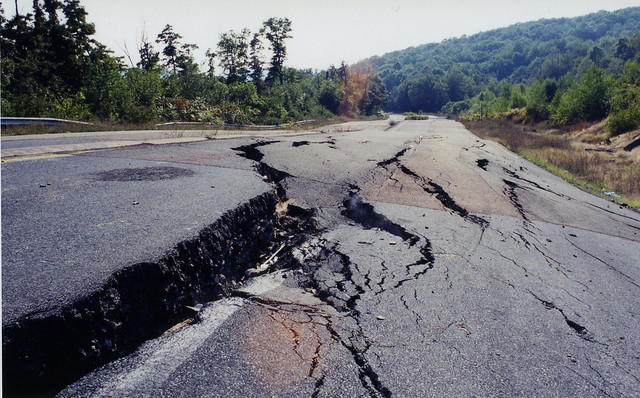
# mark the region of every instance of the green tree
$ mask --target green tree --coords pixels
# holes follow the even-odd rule
[[[448,94],[448,98],[452,101],[459,101],[465,99],[465,96],[469,96],[473,91],[471,82],[469,78],[462,71],[458,70],[450,70],[446,76],[446,82]]]
[[[373,74],[368,83],[368,87],[365,95],[362,101],[361,110],[364,115],[374,115],[381,111],[387,103],[388,95],[386,88],[379,76]]]
[[[547,119],[550,115],[549,103],[553,98],[554,90],[552,90],[552,83],[556,83],[551,79],[547,79],[544,82],[540,80],[531,85],[527,90],[526,95],[526,110],[527,114],[537,121]]]
[[[101,119],[117,119],[123,113],[123,109],[130,104],[125,79],[123,75],[124,68],[119,59],[112,57],[107,49],[103,46],[99,46],[89,54],[90,67],[84,80],[82,91],[93,115]]]
[[[340,82],[336,79],[329,78],[322,81],[318,100],[320,104],[332,113],[337,114],[339,105],[344,100]]]
[[[148,122],[158,118],[158,103],[163,93],[162,80],[159,69],[149,70],[130,68],[125,75],[125,79],[127,86],[127,90],[131,98],[130,106],[122,110],[123,118],[128,121],[139,123]]]
[[[509,106],[510,109],[515,109],[522,108],[526,106],[526,100],[525,93],[526,87],[522,84],[514,85],[511,95]]]
[[[248,38],[251,32],[247,29],[243,29],[241,33],[237,33],[232,30],[227,33],[220,34],[220,39],[217,45],[218,51],[216,54],[219,59],[220,65],[226,77],[229,84],[237,83],[246,81],[249,73]]]
[[[599,68],[594,66],[590,68],[580,80],[577,89],[578,100],[580,105],[580,117],[590,121],[600,120],[606,117],[609,109],[609,88],[611,84],[611,79]]]
[[[262,59],[262,52],[264,49],[261,39],[262,35],[259,31],[258,33],[254,33],[252,39],[249,44],[249,54],[250,72],[249,76],[256,87],[259,95],[262,90],[262,82],[263,68],[264,62]]]
[[[615,47],[615,56],[625,61],[629,60],[633,57],[634,53],[633,54],[633,49],[629,47],[627,38],[620,38],[617,43]]]
[[[210,77],[215,75],[215,59],[217,55],[215,52],[213,52],[210,48],[206,51],[205,55],[207,59],[207,64],[208,68],[207,73]]]
[[[90,36],[95,33],[94,25],[86,21],[87,13],[77,0],[51,0],[41,1],[35,0],[33,4],[33,13],[22,15],[16,14],[10,21],[3,18],[0,33],[2,40],[2,50],[1,54],[3,103],[8,108],[3,108],[3,113],[19,116],[50,116],[75,114],[83,116],[87,116],[85,99],[81,91],[92,69],[91,53],[104,51]],[[67,111],[70,109],[86,109],[82,111]]]
[[[592,65],[587,71],[579,80],[576,84],[563,94],[560,100],[556,114],[556,119],[565,122],[575,121],[581,119],[589,121],[601,120],[605,118],[609,110],[609,88],[611,84],[611,78],[604,73],[599,67]]]
[[[630,61],[625,64],[622,74],[619,79],[614,84],[611,94],[611,113],[606,123],[605,127],[612,135],[616,135],[636,129],[640,123],[640,64]]]
[[[138,67],[147,70],[151,70],[157,67],[159,63],[160,59],[159,53],[154,50],[152,43],[150,43],[146,35],[147,34],[143,34],[138,52],[139,52],[140,60],[137,64]]]
[[[167,24],[161,33],[157,36],[156,43],[161,43],[165,45],[162,51],[165,62],[165,67],[175,73],[179,71],[183,71],[187,69],[197,67],[194,63],[191,52],[199,47],[194,44],[181,43],[182,36],[174,31],[172,26]]]
[[[408,83],[407,94],[410,106],[408,110],[415,111],[438,112],[449,100],[449,90],[446,82],[440,79],[435,74],[428,74]]]
[[[596,46],[594,47],[593,47],[589,54],[589,59],[596,65],[600,67],[602,67],[604,63],[605,59],[605,53],[600,47]]]
[[[268,72],[267,81],[271,82],[278,81],[282,84],[283,82],[283,76],[282,74],[284,61],[286,58],[286,49],[285,40],[292,37],[288,34],[292,31],[290,19],[285,18],[271,18],[264,22],[261,32],[263,32],[270,43],[270,49],[272,52],[271,65]]]

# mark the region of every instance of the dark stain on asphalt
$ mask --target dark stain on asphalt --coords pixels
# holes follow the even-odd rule
[[[176,167],[145,167],[141,168],[134,168],[116,169],[100,172],[96,174],[98,181],[117,181],[121,182],[134,181],[155,181],[172,179],[182,177],[189,177],[195,175],[194,171],[189,169]]]

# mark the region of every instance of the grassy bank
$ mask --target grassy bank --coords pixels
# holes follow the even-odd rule
[[[610,139],[603,130],[601,124],[579,124],[563,131],[541,125],[532,127],[506,120],[484,120],[480,121],[462,121],[467,128],[482,138],[498,142],[525,158],[586,191],[621,203],[640,208],[640,147],[630,151],[626,151],[622,148],[640,133],[638,130]]]

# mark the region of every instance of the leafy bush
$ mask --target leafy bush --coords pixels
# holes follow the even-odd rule
[[[619,135],[637,128],[640,123],[640,109],[636,106],[632,106],[612,114],[607,120],[605,124],[605,129],[610,132],[612,136]]]
[[[441,112],[447,114],[455,114],[459,115],[465,113],[470,109],[472,104],[471,100],[465,100],[463,101],[453,102],[449,102],[444,106],[442,107]]]
[[[49,104],[49,110],[47,114],[57,118],[81,120],[87,120],[93,118],[82,92],[75,95],[62,97],[56,96],[50,96],[46,99]]]
[[[635,129],[640,123],[640,65],[634,62],[627,62],[623,70],[622,75],[615,85],[611,92],[610,100],[612,112],[607,121],[604,127],[613,135],[618,135]]]
[[[428,115],[413,113],[415,112],[405,112],[404,115],[406,120],[429,120],[429,116]]]

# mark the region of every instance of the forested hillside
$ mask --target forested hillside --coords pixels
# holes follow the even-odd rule
[[[541,20],[394,52],[352,65],[329,66],[323,71],[300,70],[286,67],[287,41],[294,33],[293,22],[285,18],[271,18],[252,30],[241,27],[223,34],[208,43],[190,43],[168,23],[163,31],[144,36],[137,45],[140,62],[114,57],[110,50],[92,38],[95,28],[79,0],[35,0],[32,12],[7,18],[0,12],[2,115],[7,116],[55,117],[116,122],[145,123],[160,121],[192,121],[245,124],[256,123],[273,124],[338,115],[376,115],[380,110],[440,112],[473,115],[484,117],[519,112],[534,120],[550,119],[556,123],[608,119],[607,128],[615,134],[635,128],[640,121],[640,7],[567,19]],[[207,49],[208,65],[198,65],[191,54],[199,45]]]
[[[528,94],[542,98],[547,105],[557,100],[556,107],[560,105],[561,96],[572,88],[577,92],[580,78],[589,72],[592,79],[607,80],[611,88],[628,61],[638,61],[640,54],[640,8],[629,8],[613,12],[603,11],[578,18],[545,20],[518,24],[505,28],[406,49],[370,59],[390,94],[388,108],[397,111],[448,112],[452,113],[500,111],[527,106]],[[575,110],[563,109],[559,118],[581,117]],[[633,71],[637,65],[626,65],[628,79],[633,80]],[[607,103],[593,106],[605,106],[604,115],[617,104]],[[538,109],[540,116],[549,116],[550,109]],[[597,112],[586,117],[603,117],[603,112]],[[481,109],[484,102],[487,107],[497,109]],[[571,105],[566,98],[565,109]],[[502,103],[493,103],[499,98]],[[618,85],[631,83],[627,81]]]
[[[368,65],[328,67],[326,71],[297,70],[286,66],[287,40],[293,36],[293,22],[286,18],[270,18],[253,31],[243,27],[222,34],[210,43],[190,43],[169,24],[152,39],[146,35],[137,44],[140,62],[114,57],[110,50],[92,38],[95,28],[79,0],[34,0],[32,12],[7,18],[0,6],[1,86],[2,116],[55,117],[97,121],[144,123],[159,121],[197,121],[218,124],[281,124],[303,119],[332,117],[336,114],[351,116],[374,115],[381,110],[386,100],[384,86]],[[207,49],[208,65],[198,65],[191,54],[199,45]]]

